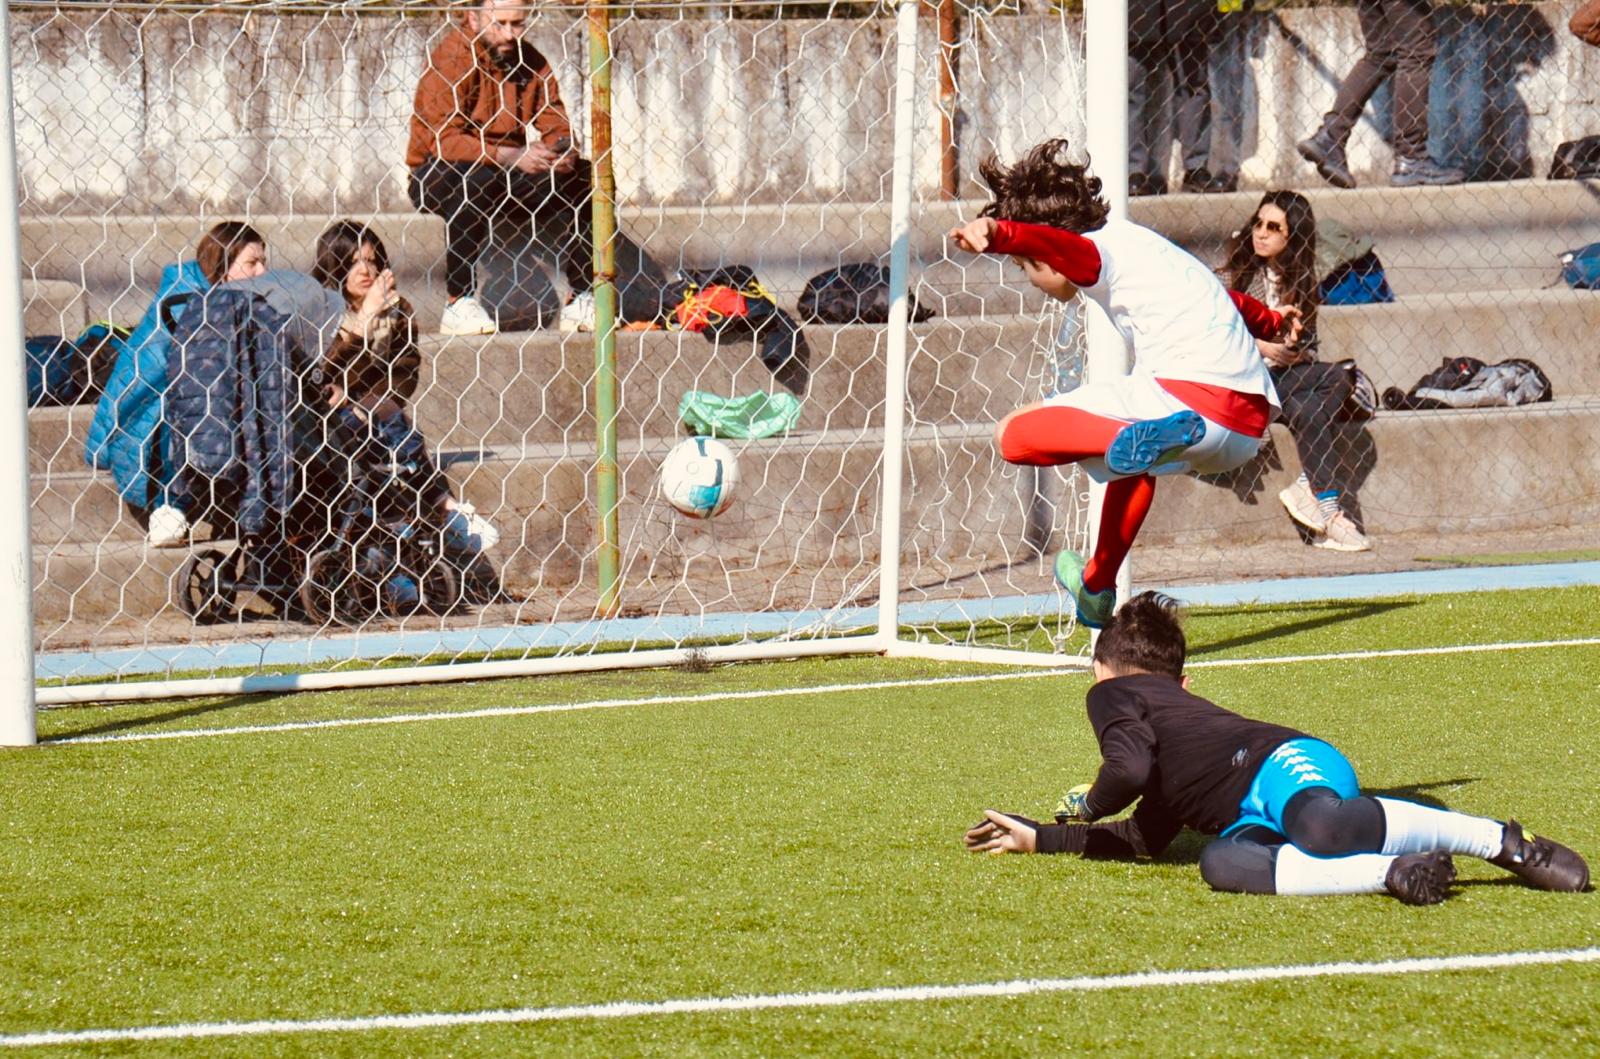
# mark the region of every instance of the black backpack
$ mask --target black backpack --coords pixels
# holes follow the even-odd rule
[[[783,309],[749,266],[734,263],[711,269],[680,269],[677,278],[662,287],[661,309],[670,326],[697,331],[713,343],[754,339],[761,362],[773,373],[774,380],[799,397],[805,394],[809,384],[809,347],[799,324]],[[716,292],[737,294],[742,312],[705,312],[705,300]]]
[[[798,308],[802,321],[841,324],[865,323],[882,324],[888,321],[890,304],[889,267],[867,262],[846,264],[819,274],[809,279],[799,299]],[[910,319],[914,322],[921,322],[935,315],[933,311],[918,305],[914,296],[908,292]]]
[[[1555,150],[1548,178],[1554,180],[1600,178],[1600,134],[1562,143]]]

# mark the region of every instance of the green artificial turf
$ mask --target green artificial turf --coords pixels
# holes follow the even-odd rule
[[[1211,893],[1194,867],[1201,841],[1185,838],[1153,865],[967,854],[958,837],[986,805],[1044,817],[1063,789],[1092,777],[1098,756],[1081,708],[1088,677],[1074,674],[361,726],[58,746],[51,739],[580,702],[901,681],[1006,670],[862,658],[241,699],[47,710],[39,718],[43,747],[0,752],[0,1033],[596,1004],[1600,946],[1600,898],[1530,892],[1493,867],[1462,859],[1459,892],[1442,907],[1414,909],[1384,897],[1266,898]],[[1518,969],[597,1020],[37,1048],[37,1054],[143,1055],[942,1054],[1580,1054],[1600,1051],[1600,963]],[[1593,784],[1600,647],[1580,647],[1193,668],[1194,690],[1247,714],[1296,726],[1340,745],[1370,788],[1524,822],[1600,856]],[[1591,636],[1600,589],[1198,611],[1188,624],[1194,662]]]
[[[1418,557],[1418,561],[1456,566],[1493,566],[1588,562],[1600,560],[1600,549],[1574,549],[1553,551],[1481,554],[1431,557]]]

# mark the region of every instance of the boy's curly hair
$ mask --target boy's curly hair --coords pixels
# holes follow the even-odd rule
[[[1118,674],[1142,672],[1181,678],[1186,657],[1186,639],[1181,626],[1181,604],[1160,592],[1146,591],[1126,601],[1106,624],[1096,642],[1093,658]]]
[[[979,172],[992,191],[995,200],[981,211],[980,216],[1051,226],[1080,234],[1098,229],[1106,223],[1110,207],[1102,196],[1102,180],[1089,174],[1087,164],[1079,165],[1066,161],[1069,145],[1065,138],[1054,138],[1035,146],[1020,160],[1008,168],[992,155],[980,163]]]

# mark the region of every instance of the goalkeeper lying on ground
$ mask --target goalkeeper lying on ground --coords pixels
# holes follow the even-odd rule
[[[1188,693],[1183,672],[1187,645],[1171,599],[1149,591],[1125,603],[1102,631],[1093,655],[1094,683],[1086,707],[1104,758],[1094,784],[1070,792],[1056,818],[1085,821],[1042,825],[1014,814],[986,811],[986,819],[964,835],[973,852],[1077,853],[1087,857],[1129,859],[1160,854],[1184,826],[1223,837],[1205,847],[1200,859],[1201,876],[1216,890],[1293,895],[1388,892],[1408,904],[1433,904],[1444,900],[1455,877],[1451,854],[1475,855],[1508,870],[1536,890],[1583,891],[1590,879],[1585,860],[1569,848],[1527,832],[1515,821],[1503,823],[1397,799],[1361,795],[1353,768],[1335,747],[1290,728],[1248,719]],[[1138,802],[1130,818],[1112,823],[1094,823]]]

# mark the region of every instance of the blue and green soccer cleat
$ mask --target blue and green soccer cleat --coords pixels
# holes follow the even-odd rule
[[[1143,474],[1181,454],[1185,450],[1205,439],[1206,425],[1202,417],[1192,411],[1182,411],[1159,419],[1136,421],[1121,429],[1114,437],[1107,450],[1105,458],[1106,466],[1117,475],[1134,475]]]
[[[1056,581],[1074,600],[1078,622],[1086,627],[1096,629],[1103,628],[1115,609],[1116,597],[1115,587],[1095,592],[1088,591],[1083,582],[1084,558],[1072,551],[1063,551],[1055,558],[1054,569]]]

